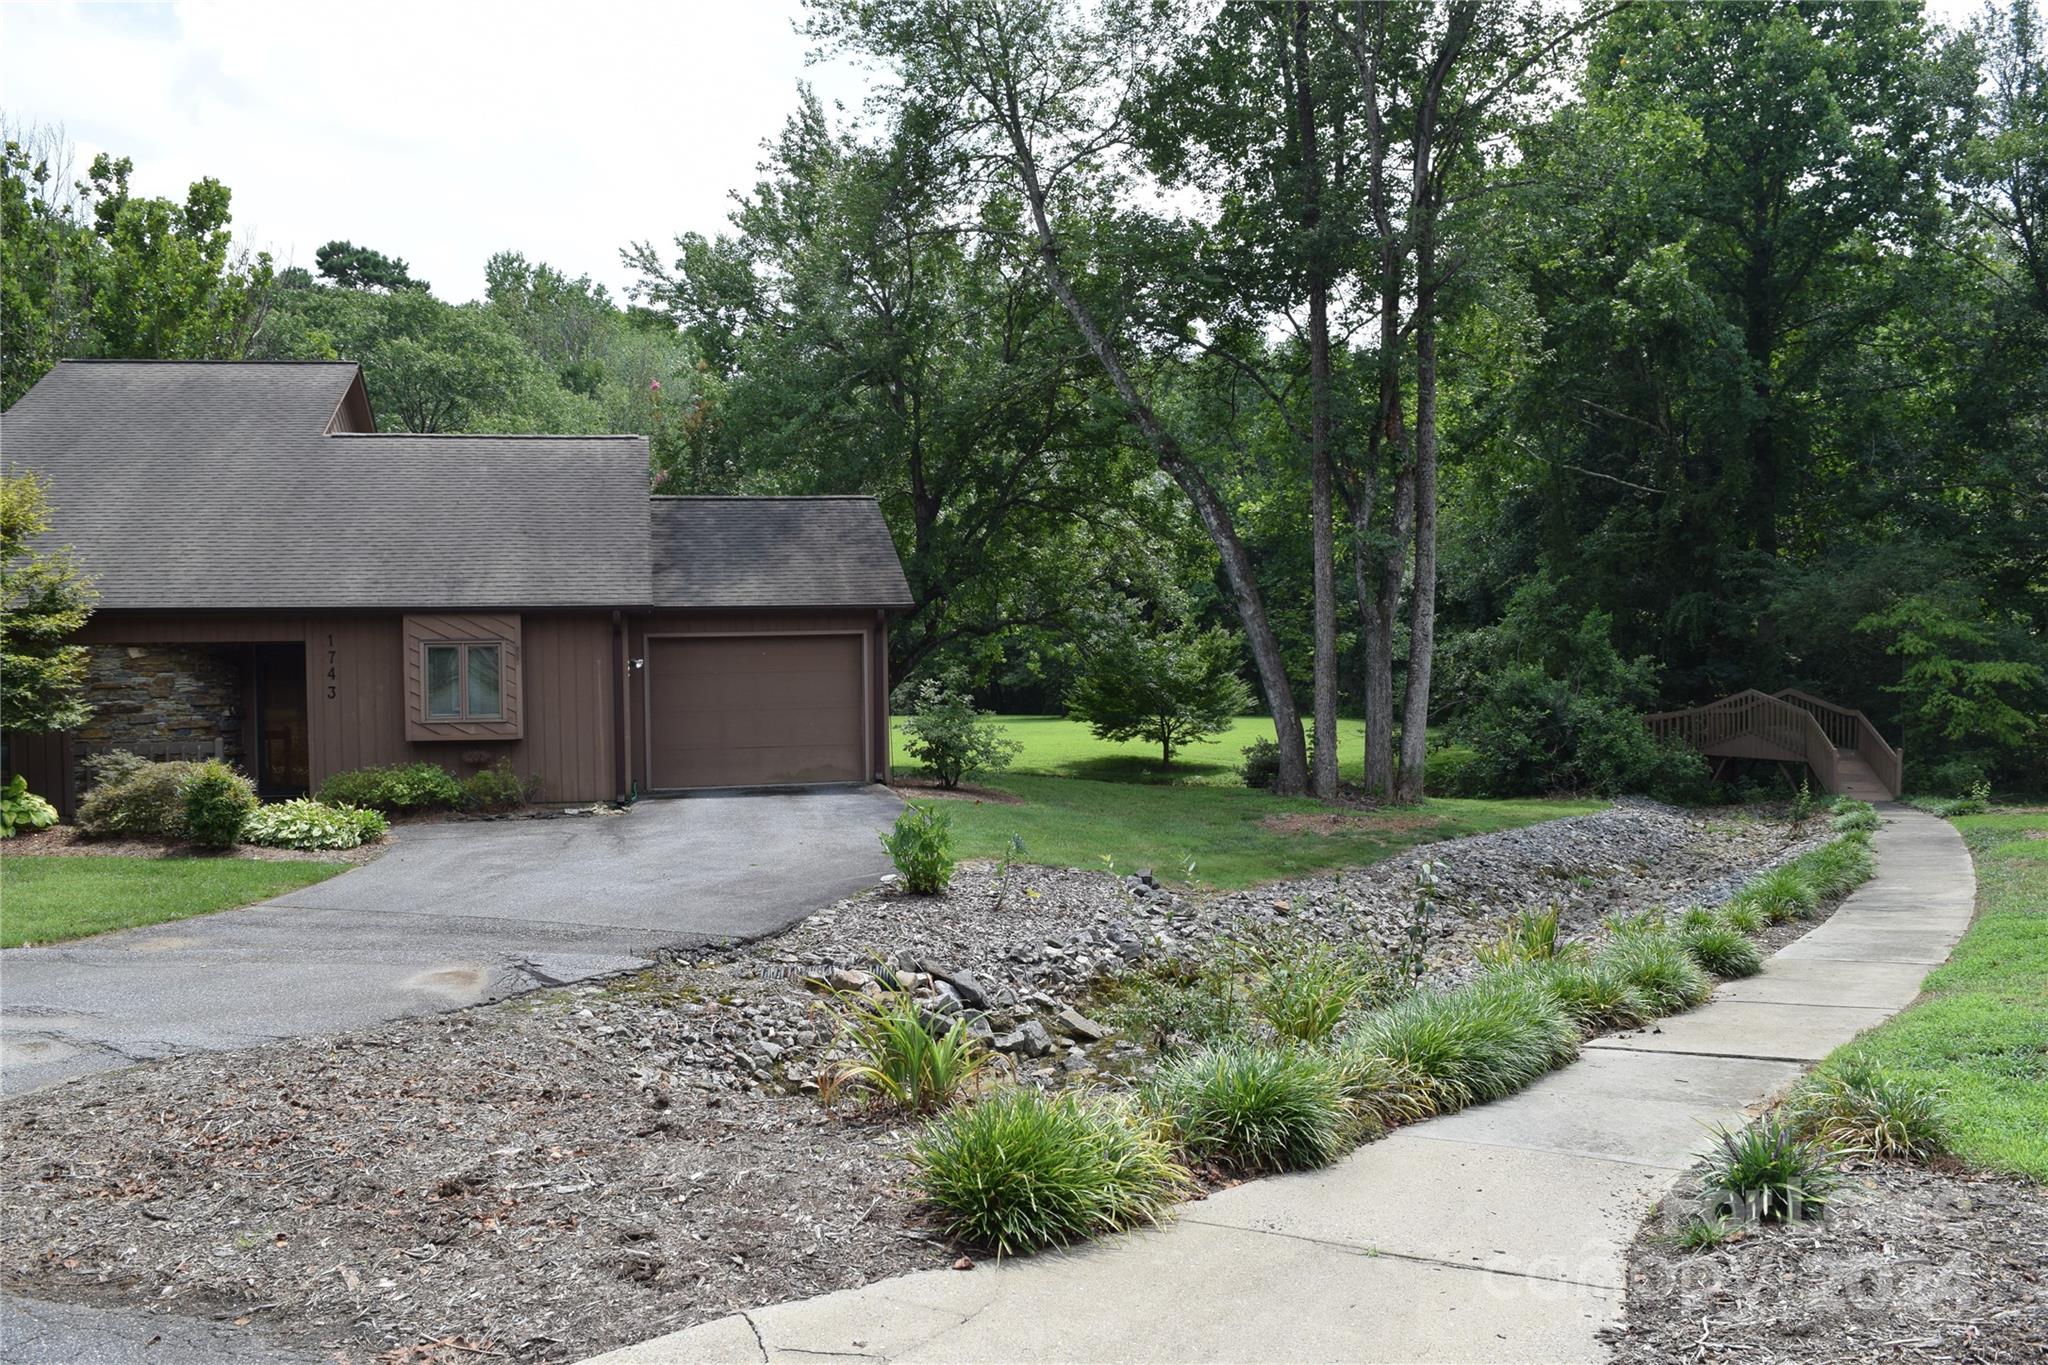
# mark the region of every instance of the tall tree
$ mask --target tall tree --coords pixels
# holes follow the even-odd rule
[[[320,276],[340,288],[377,290],[383,292],[430,291],[428,282],[412,276],[405,261],[344,240],[332,240],[316,250],[316,266]]]
[[[85,697],[86,648],[71,641],[90,616],[96,595],[68,550],[38,544],[51,528],[51,511],[42,479],[27,471],[0,471],[0,712],[8,728],[29,734],[66,730],[81,724],[91,712]]]

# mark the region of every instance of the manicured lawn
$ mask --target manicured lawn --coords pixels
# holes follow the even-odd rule
[[[1843,1050],[1868,1057],[1918,1083],[1943,1092],[1957,1155],[1976,1166],[2015,1172],[2048,1182],[2048,815],[1995,813],[1956,819],[1972,849],[1978,880],[1978,916],[1949,961],[1925,979],[1926,998]]]
[[[1023,862],[1094,868],[1109,857],[1120,872],[1149,866],[1161,880],[1185,882],[1190,858],[1195,881],[1222,889],[1375,861],[1417,843],[1503,829],[1600,809],[1601,801],[1431,800],[1420,807],[1370,811],[1331,809],[1311,800],[1278,798],[1243,787],[1237,773],[1241,749],[1256,736],[1273,734],[1269,720],[1242,717],[1227,735],[1191,749],[1164,775],[1143,745],[1104,745],[1077,722],[1050,717],[1003,717],[1004,725],[1026,747],[1009,772],[981,784],[1019,799],[1014,802],[946,800],[963,857],[997,857],[1010,848],[1013,836],[1024,842]],[[1348,777],[1362,765],[1362,722],[1344,724]],[[899,721],[897,763],[908,772]]]
[[[18,856],[0,858],[0,947],[50,943],[125,928],[160,923],[249,904],[310,885],[346,869],[343,863],[217,858],[145,858],[110,856]]]

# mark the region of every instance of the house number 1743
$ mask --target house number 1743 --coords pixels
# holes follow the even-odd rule
[[[324,695],[326,699],[337,699],[338,693],[337,650],[335,646],[335,636],[331,632],[326,635],[326,662]]]

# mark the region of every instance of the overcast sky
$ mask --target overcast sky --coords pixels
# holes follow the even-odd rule
[[[0,2],[0,108],[12,123],[61,124],[76,148],[78,174],[101,149],[133,158],[138,191],[181,197],[189,182],[210,174],[231,187],[237,236],[309,269],[318,245],[340,237],[402,257],[446,299],[479,295],[486,257],[503,248],[624,288],[618,249],[634,238],[666,241],[680,230],[718,231],[733,189],[752,185],[762,143],[795,109],[798,81],[812,79],[823,96],[858,104],[862,82],[847,68],[806,71],[806,42],[792,30],[799,0],[653,3],[311,3],[64,4]]]
[[[190,181],[211,174],[231,187],[237,234],[285,263],[311,267],[318,245],[340,237],[402,257],[446,299],[475,298],[488,254],[508,248],[622,290],[630,280],[617,255],[626,242],[721,228],[733,189],[752,186],[762,144],[794,110],[799,80],[810,79],[825,99],[858,104],[863,81],[847,67],[805,68],[806,42],[792,30],[800,0],[595,0],[537,5],[524,0],[303,3],[92,4],[13,0],[0,4],[0,109],[11,121],[61,125],[76,148],[79,174],[98,150],[132,157],[139,191],[181,197]],[[1935,15],[1953,23],[1978,8],[1974,0],[1934,0]]]

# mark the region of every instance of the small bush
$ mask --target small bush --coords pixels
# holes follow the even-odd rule
[[[1217,1160],[1243,1172],[1303,1170],[1328,1164],[1347,1149],[1354,1131],[1335,1071],[1327,1059],[1313,1052],[1238,1043],[1220,1046],[1171,1060],[1159,1069],[1146,1093],[1148,1105],[1168,1121],[1183,1150],[1196,1157]]]
[[[467,811],[497,811],[514,810],[526,805],[538,783],[536,779],[521,778],[514,770],[508,759],[500,759],[497,763],[474,773],[461,781],[460,806]]]
[[[1745,883],[1731,899],[1756,911],[1766,923],[1774,925],[1809,916],[1818,908],[1819,896],[1804,869],[1795,863],[1779,866]]]
[[[151,766],[151,761],[138,754],[123,750],[116,750],[105,753],[87,756],[79,762],[84,791],[89,792],[103,786],[117,786]]]
[[[1708,1191],[1717,1196],[1716,1214],[1754,1221],[1776,1222],[1801,1220],[1819,1215],[1836,1180],[1831,1159],[1823,1149],[1798,1137],[1789,1124],[1767,1118],[1736,1133],[1718,1129],[1716,1149],[1706,1155],[1710,1166],[1705,1181]]]
[[[1318,1046],[1333,1036],[1347,1009],[1360,1000],[1376,1001],[1392,995],[1392,980],[1368,959],[1356,952],[1341,952],[1323,943],[1280,940],[1248,949],[1244,960],[1251,1008],[1284,1041]]]
[[[94,788],[81,803],[75,820],[82,832],[92,837],[114,837],[178,839],[185,836],[184,786],[199,765],[187,762],[142,762],[139,766],[121,765],[125,773]]]
[[[45,799],[29,792],[25,776],[17,774],[0,787],[0,838],[12,838],[21,829],[42,829],[54,824],[59,816],[55,807]]]
[[[1606,957],[1564,959],[1536,965],[1529,969],[1538,983],[1551,994],[1565,1014],[1588,1033],[1640,1026],[1658,1016],[1657,1008],[1634,982],[1622,963]]]
[[[910,892],[922,895],[937,895],[949,887],[955,866],[952,845],[951,814],[927,803],[908,803],[896,821],[893,832],[881,835],[881,841]]]
[[[1837,805],[1832,827],[1836,833],[1871,832],[1877,830],[1881,822],[1873,806],[1866,802],[1858,801],[1839,801]]]
[[[957,788],[963,780],[1005,770],[1022,749],[987,712],[977,711],[957,674],[947,674],[897,691],[898,708],[909,713],[904,722],[907,753],[945,789]]]
[[[840,1067],[840,1081],[867,1088],[892,1104],[916,1113],[952,1104],[989,1063],[989,1053],[971,1038],[964,1018],[947,1022],[929,1018],[907,994],[893,993],[874,1000],[855,994],[841,995],[846,1039],[861,1058]]]
[[[308,798],[261,805],[243,821],[242,841],[259,846],[309,850],[344,850],[383,838],[388,831],[388,821],[380,812],[347,806],[331,806]]]
[[[1248,1014],[1237,984],[1226,969],[1216,964],[1193,965],[1179,959],[1123,973],[1105,987],[1101,1017],[1119,1033],[1166,1053],[1209,1045],[1239,1036],[1247,1026]]]
[[[1512,913],[1502,936],[1492,943],[1481,945],[1475,955],[1481,964],[1490,967],[1504,967],[1524,962],[1549,960],[1583,950],[1561,939],[1559,931],[1560,908],[1554,905],[1540,913]]]
[[[389,815],[461,809],[466,793],[462,782],[435,762],[412,763],[370,767],[335,773],[322,782],[316,794],[323,803],[375,809]]]
[[[253,786],[249,779],[219,760],[209,760],[196,766],[183,787],[182,796],[186,837],[201,847],[223,849],[231,847],[239,840],[245,819],[260,805]]]
[[[1190,1184],[1164,1141],[1120,1103],[1064,1092],[1049,1096],[1031,1087],[1011,1088],[937,1118],[914,1143],[910,1153],[920,1194],[938,1211],[946,1233],[965,1243],[1007,1256],[1063,1245],[1156,1221]]]
[[[1242,749],[1243,762],[1240,770],[1245,786],[1257,790],[1270,790],[1277,780],[1279,768],[1279,749],[1276,740],[1260,737]],[[1430,790],[1442,790],[1433,786]]]
[[[1787,1105],[1788,1118],[1798,1135],[1836,1149],[1851,1149],[1885,1158],[1920,1160],[1949,1151],[1945,1117],[1937,1095],[1862,1058],[1852,1058],[1814,1076],[1797,1091]]]
[[[1418,993],[1366,1017],[1343,1042],[1342,1052],[1386,1059],[1429,1085],[1440,1113],[1496,1099],[1514,1092],[1577,1054],[1579,1029],[1548,989],[1518,973],[1495,973],[1447,993]]]
[[[1792,803],[1790,812],[1791,820],[1795,827],[1802,825],[1816,813],[1816,804],[1808,780],[1803,776]]]
[[[1598,959],[1620,973],[1659,1016],[1683,1011],[1706,1001],[1712,994],[1714,983],[1675,936],[1658,931],[1636,930],[1619,935],[1603,948]]]
[[[1732,979],[1753,976],[1762,970],[1762,957],[1757,947],[1745,934],[1729,925],[1711,920],[1707,924],[1682,926],[1678,936],[1686,951],[1703,970],[1717,977]]]

